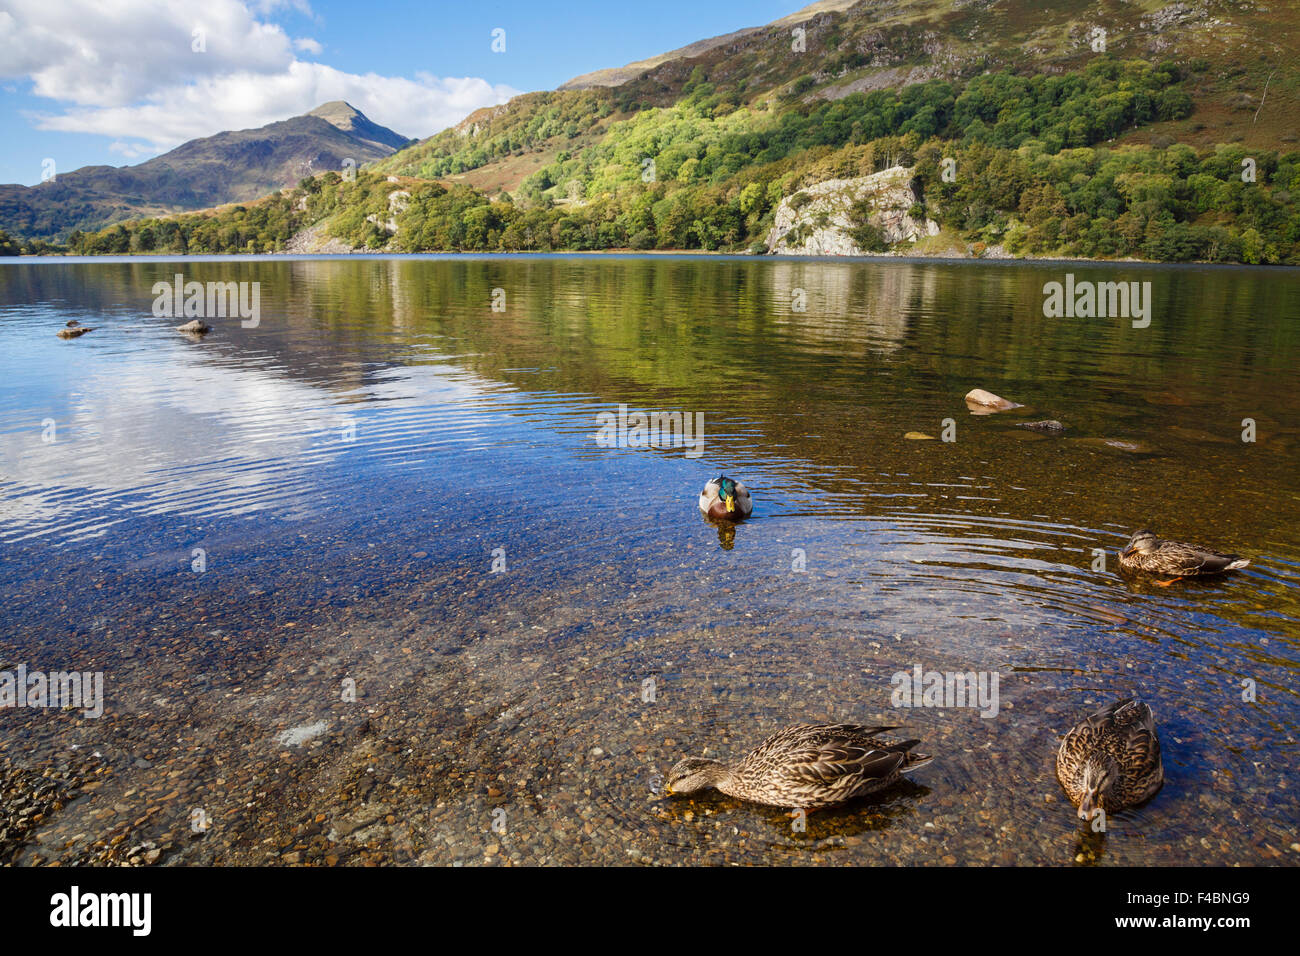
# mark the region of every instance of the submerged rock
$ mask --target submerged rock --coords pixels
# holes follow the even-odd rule
[[[321,720],[312,723],[291,728],[278,733],[274,739],[283,746],[296,746],[300,747],[324,733],[328,728],[328,722]]]
[[[976,414],[987,414],[1023,407],[1018,403],[1012,402],[985,390],[981,388],[975,388],[966,394],[965,399],[969,409]]]
[[[1155,449],[1147,443],[1139,441],[1104,438],[1078,438],[1071,440],[1082,445],[1103,450],[1112,450],[1132,454],[1147,455],[1155,453]]]
[[[1027,429],[1045,434],[1062,434],[1065,430],[1065,426],[1057,420],[1042,420],[1031,422],[1015,423],[1013,427]]]

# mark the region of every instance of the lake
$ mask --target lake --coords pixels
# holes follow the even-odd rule
[[[0,265],[0,670],[101,672],[103,716],[53,706],[0,709],[0,861],[203,863],[618,863],[1250,865],[1300,862],[1297,752],[1300,652],[1300,270],[1110,264],[583,256],[24,261]],[[897,724],[936,759],[884,794],[800,821],[716,794],[673,800],[659,792],[668,767],[687,754],[734,759],[782,726],[804,720]],[[1151,704],[1160,728],[1167,784],[1146,806],[1113,814],[1104,833],[1084,832],[1053,774],[1059,736],[1099,705],[1135,693]],[[1253,558],[1232,577],[1164,586],[1118,573],[1116,553],[1138,527]],[[154,315],[155,283],[258,283],[257,323],[217,317],[203,339],[173,331],[189,318]],[[1150,325],[1119,317],[1046,317],[1044,286],[1149,281]],[[897,675],[921,671],[997,676],[997,706],[894,706]],[[734,528],[711,525],[696,508],[702,485],[724,471],[752,488],[755,516]],[[639,414],[703,424],[690,443],[640,447]],[[962,396],[979,386],[1026,406],[996,415],[973,415]],[[1014,427],[1041,418],[1065,424],[1059,437]],[[66,342],[55,332],[74,319],[96,331]]]

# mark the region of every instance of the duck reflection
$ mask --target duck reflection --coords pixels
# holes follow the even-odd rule
[[[1106,837],[1106,832],[1103,828],[1095,831],[1088,825],[1084,825],[1077,833],[1071,853],[1071,863],[1075,866],[1095,866],[1100,862],[1104,852]]]
[[[794,812],[738,800],[716,791],[702,791],[686,799],[665,797],[662,787],[654,793],[664,798],[656,810],[659,818],[684,826],[697,825],[704,815],[746,814],[752,822],[762,819],[771,829],[771,835],[783,842],[820,844],[829,839],[853,837],[868,833],[884,831],[915,813],[921,800],[931,793],[931,788],[904,778],[884,792],[834,808]]]
[[[725,520],[711,519],[706,516],[703,521],[708,524],[713,525],[716,529],[721,549],[729,551],[734,549],[737,523]]]

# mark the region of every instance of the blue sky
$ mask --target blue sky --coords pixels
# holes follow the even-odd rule
[[[717,0],[707,3],[665,0],[642,4],[606,0],[392,3],[319,0],[0,0],[0,183],[38,183],[48,158],[58,173],[93,164],[125,165],[139,162],[197,136],[260,125],[299,114],[328,99],[347,99],[373,119],[409,136],[424,137],[475,110],[523,91],[551,89],[575,75],[648,57],[694,41],[780,18],[803,6],[800,0]],[[492,30],[505,29],[505,52],[492,52]]]

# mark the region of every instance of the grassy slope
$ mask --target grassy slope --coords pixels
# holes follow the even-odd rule
[[[1200,57],[1209,63],[1205,81],[1195,90],[1197,113],[1191,120],[1153,126],[1134,138],[1167,135],[1198,148],[1233,141],[1259,148],[1285,149],[1297,143],[1296,97],[1300,92],[1300,11],[1283,4],[1257,4],[1203,0],[1188,5],[1205,15],[1172,20],[1158,29],[1151,17],[1167,6],[1157,0],[1055,0],[1048,10],[1040,0],[1007,0],[956,4],[949,0],[900,0],[861,3],[842,14],[820,14],[807,22],[807,51],[791,53],[789,27],[772,27],[697,57],[664,63],[607,94],[612,105],[667,106],[679,99],[694,69],[702,70],[716,89],[734,94],[739,105],[760,107],[802,75],[812,76],[815,85],[802,98],[812,99],[885,73],[893,80],[901,67],[915,80],[933,77],[956,79],[999,68],[1060,73],[1079,68],[1095,57],[1087,42],[1092,27],[1107,28],[1107,50],[1118,58],[1184,62]],[[560,122],[578,97],[600,97],[605,90],[528,94],[502,106],[478,111],[454,129],[436,135],[377,164],[377,170],[416,173],[432,158],[466,153],[468,144],[506,138],[516,141],[512,155],[556,150],[555,142],[537,138],[550,113]],[[1253,118],[1270,73],[1269,98],[1257,121]]]

